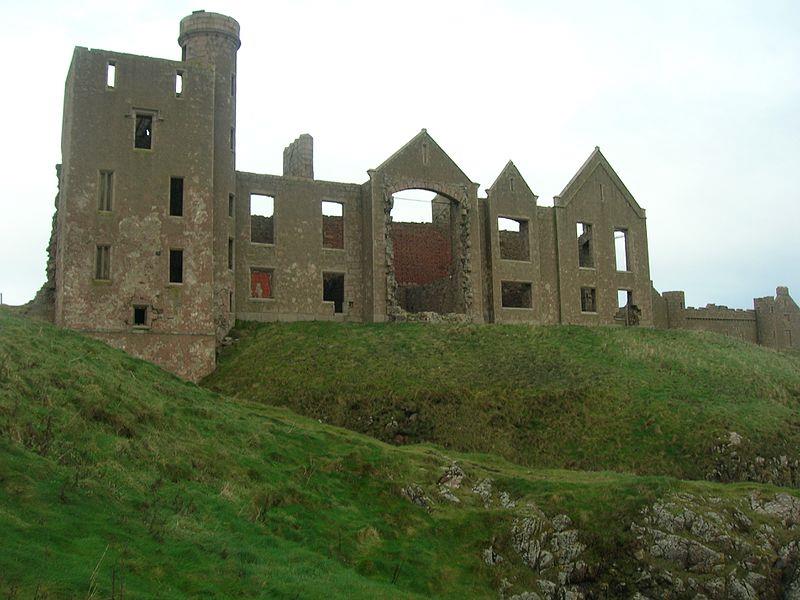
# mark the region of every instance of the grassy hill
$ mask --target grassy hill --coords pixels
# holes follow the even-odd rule
[[[702,479],[730,457],[719,446],[733,431],[744,438],[733,458],[742,464],[759,456],[771,461],[783,455],[796,460],[800,443],[800,354],[784,354],[713,334],[625,328],[482,326],[411,324],[372,325],[317,323],[275,324],[240,323],[233,335],[240,339],[222,354],[218,369],[203,384],[212,390],[265,403],[290,407],[297,412],[392,442],[433,442],[451,449],[496,453],[524,465],[555,468],[604,469]],[[747,478],[747,474],[723,464],[722,477]],[[785,470],[779,482],[800,484]]]
[[[800,521],[800,501],[795,494],[765,485],[685,482],[666,477],[617,473],[530,469],[490,455],[460,454],[425,445],[396,447],[261,403],[217,395],[93,340],[0,311],[0,596],[11,598],[180,598],[184,597],[305,598],[496,598],[534,590],[544,599],[570,590],[577,597],[630,597],[636,588],[659,598],[679,585],[715,598],[739,588],[775,598],[795,574],[796,546],[790,546]],[[295,374],[306,373],[309,389],[321,392],[324,384],[309,352],[315,330],[322,337],[320,361],[331,360],[348,338],[354,340],[354,355],[339,355],[337,383],[347,389],[369,389],[347,379],[358,361],[373,366],[384,361],[367,355],[380,328],[341,328],[313,325],[253,329],[254,339],[271,331],[273,357],[281,340],[294,348]],[[507,341],[508,352],[492,364],[510,395],[522,379],[506,380],[519,366],[514,330],[495,329],[489,333]],[[406,350],[434,357],[426,345],[443,330],[403,328],[383,352]],[[439,351],[447,367],[462,364],[455,356],[490,343],[467,328]],[[477,389],[469,402],[486,402],[487,377],[468,368],[476,359],[467,357],[461,371]],[[600,332],[568,330],[543,333],[571,336],[587,351]],[[389,382],[414,382],[396,363],[387,369]],[[556,347],[548,364],[524,367],[546,374],[561,364]],[[438,379],[462,391],[468,388],[443,366]],[[582,377],[610,376],[587,364]],[[378,374],[365,372],[365,385],[381,380]],[[420,381],[407,390],[410,398],[424,389]],[[780,363],[787,381],[791,381],[790,363]],[[450,388],[439,388],[443,404]]]

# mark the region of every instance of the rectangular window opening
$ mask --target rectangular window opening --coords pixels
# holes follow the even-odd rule
[[[621,229],[614,229],[614,242],[616,265],[616,271],[631,271],[628,256],[628,239],[627,230]]]
[[[235,152],[235,128],[232,127],[230,130],[230,149]]]
[[[176,97],[181,97],[183,92],[183,72],[177,70],[175,78],[175,93]]]
[[[590,268],[594,268],[594,254],[592,234],[592,225],[588,223],[577,222],[577,239],[578,249],[579,267]]]
[[[499,234],[500,258],[507,260],[515,260],[526,261],[530,260],[530,256],[528,226],[528,221],[521,219],[514,219],[506,217],[498,217],[497,221]]]
[[[235,73],[231,75],[231,93],[230,91],[231,96],[235,96],[236,90],[236,75]]]
[[[153,115],[149,114],[139,114],[137,113],[135,117],[135,148],[146,149],[152,149],[152,137]]]
[[[265,269],[255,268],[251,270],[251,298],[258,299],[273,298],[273,269]]]
[[[274,244],[274,197],[261,194],[250,194],[250,210],[251,242],[255,243]]]
[[[623,289],[618,289],[618,308],[623,309],[633,305],[633,299],[631,290]]]
[[[501,303],[503,308],[532,308],[532,284],[528,282],[501,281]]]
[[[110,60],[107,64],[107,88],[111,89],[115,88],[116,78],[116,63]]]
[[[234,312],[234,295],[232,291],[229,291],[229,312],[232,313]]]
[[[227,256],[228,264],[228,269],[232,271],[234,264],[234,242],[233,238],[228,237],[228,252]]]
[[[323,247],[335,249],[344,249],[343,204],[332,201],[322,201],[322,212],[323,224],[322,239]]]
[[[334,303],[334,313],[342,313],[344,302],[344,274],[340,273],[323,273],[323,301]]]
[[[95,279],[100,280],[110,280],[110,245],[96,245],[96,252]]]
[[[148,327],[148,307],[145,305],[135,305],[133,308],[134,315],[133,316],[133,323],[134,327]]]
[[[183,250],[177,249],[171,249],[169,252],[169,283],[183,283]]]
[[[235,199],[235,195],[232,193],[229,194],[228,203],[228,216],[232,218],[234,215]]]
[[[100,170],[100,175],[99,197],[98,206],[98,210],[107,212],[112,210],[113,198],[113,171]]]
[[[170,180],[170,195],[169,216],[183,216],[183,203],[184,181],[183,177],[172,177]]]
[[[588,313],[597,313],[596,304],[596,289],[591,287],[581,287],[581,311]]]

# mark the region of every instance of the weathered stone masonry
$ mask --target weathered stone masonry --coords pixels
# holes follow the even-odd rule
[[[55,323],[88,333],[193,380],[214,369],[216,349],[236,319],[265,321],[311,319],[377,321],[433,318],[431,313],[447,313],[447,318],[474,322],[603,324],[636,323],[647,326],[713,330],[777,348],[800,347],[800,311],[784,287],[773,297],[756,299],[754,311],[735,311],[723,307],[685,308],[682,292],[655,293],[650,277],[645,214],[597,147],[550,207],[537,206],[538,199],[514,164],[509,162],[482,198],[478,187],[424,130],[369,174],[364,184],[314,180],[312,137],[304,133],[283,150],[283,175],[236,172],[236,57],[240,44],[238,23],[230,17],[198,11],[181,20],[179,41],[183,56],[179,62],[76,47],[66,81],[59,190],[45,286],[36,301],[46,304],[52,297]],[[391,216],[394,194],[410,188],[435,192],[432,224],[393,223]],[[499,228],[500,221],[516,224],[514,231]]]

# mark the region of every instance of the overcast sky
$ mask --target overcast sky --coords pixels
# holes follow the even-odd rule
[[[6,27],[0,41],[5,87],[0,97],[4,128],[0,206],[0,289],[7,303],[25,303],[42,283],[56,186],[54,164],[59,163],[63,86],[74,45],[176,59],[181,55],[176,42],[179,19],[197,8],[222,12],[240,21],[242,42],[238,70],[237,169],[280,174],[283,147],[303,131],[314,135],[316,178],[361,183],[367,179],[366,169],[375,167],[424,127],[475,182],[488,187],[511,158],[544,204],[549,206],[597,144],[647,213],[652,280],[658,290],[684,289],[690,306],[716,303],[752,309],[752,297],[774,294],[775,285],[787,285],[800,301],[800,1],[553,2],[548,1],[348,1],[192,2],[139,0],[125,3],[91,0],[75,3],[29,1],[4,5]]]

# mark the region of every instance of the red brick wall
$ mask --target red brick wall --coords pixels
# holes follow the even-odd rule
[[[395,276],[398,284],[424,285],[445,277],[449,274],[452,259],[451,246],[448,230],[431,223],[393,223],[391,227],[391,234],[393,243]]]
[[[344,248],[344,244],[343,217],[339,216],[335,216],[323,215],[323,246],[329,248]]]

